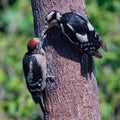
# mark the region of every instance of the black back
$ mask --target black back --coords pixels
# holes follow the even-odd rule
[[[101,41],[98,34],[95,30],[91,31],[89,29],[87,23],[88,25],[88,21],[86,20],[80,15],[76,13],[72,12],[70,12],[63,14],[63,16],[61,18],[60,23],[62,23],[64,28],[65,28],[64,30],[65,32],[73,42],[74,43],[77,45],[81,47],[82,44],[83,47],[82,46],[83,50],[85,50],[84,48],[86,48],[87,46],[88,49],[87,48],[86,52],[90,50],[90,49],[88,48],[93,47],[95,48],[94,51],[96,51],[101,45]],[[88,34],[87,35],[87,37],[89,41],[88,42],[85,42],[81,43],[78,39],[75,34],[78,33],[82,35]],[[73,31],[70,29],[69,28],[67,24],[71,25],[73,27],[74,31]],[[88,45],[85,43],[93,43],[93,44],[86,46]]]
[[[62,15],[64,16],[61,17],[61,21],[63,24],[67,24],[67,23],[71,25],[74,29],[76,31],[79,33],[84,35],[86,32],[86,31],[90,31],[89,30],[87,26],[87,21],[81,16],[80,15],[73,12],[69,12]]]

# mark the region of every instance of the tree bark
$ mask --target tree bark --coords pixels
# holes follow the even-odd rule
[[[62,34],[58,28],[53,28],[48,31],[49,36],[45,39],[43,45],[47,55],[48,73],[55,76],[55,83],[51,83],[47,84],[46,93],[46,98],[45,105],[47,113],[45,116],[46,120],[101,120],[99,104],[98,89],[96,81],[96,77],[95,77],[93,65],[94,65],[93,61],[91,57],[85,54],[81,55],[77,48],[72,44],[68,42],[68,41],[64,35]],[[34,20],[34,26],[35,36],[40,37],[41,37],[41,33],[44,28],[44,21],[47,14],[50,10],[57,10],[63,13],[73,10],[81,14],[87,19],[86,8],[84,0],[32,0],[32,5]],[[90,64],[92,67],[91,69],[89,66]]]

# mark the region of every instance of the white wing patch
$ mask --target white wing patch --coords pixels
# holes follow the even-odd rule
[[[82,35],[78,33],[76,33],[76,36],[79,41],[83,43],[86,42],[88,42],[87,34],[83,35]]]
[[[69,24],[66,25],[73,31],[75,31],[73,27]]]
[[[66,34],[64,29],[63,24],[60,24],[60,26],[64,35],[70,40],[70,43],[71,41],[74,45],[76,43],[72,41],[70,37]]]
[[[94,29],[94,28],[89,21],[87,24],[90,31],[93,31]]]

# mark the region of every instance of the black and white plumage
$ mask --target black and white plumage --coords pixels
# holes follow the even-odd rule
[[[43,114],[45,112],[44,110],[44,106],[42,100],[41,96],[42,98],[43,96],[44,90],[46,86],[47,73],[46,60],[46,55],[43,49],[42,48],[42,44],[40,40],[38,39],[40,38],[34,38],[30,40],[27,45],[28,52],[24,55],[23,62],[23,68],[24,74],[26,81],[27,87],[29,91],[30,92],[33,99],[33,100],[36,104],[39,103],[41,108],[43,110]]]
[[[48,25],[48,28],[56,26],[60,27],[59,26],[59,24],[58,24],[62,16],[63,15],[59,12],[55,10],[51,10],[53,11],[50,11],[47,15],[45,19]]]
[[[63,34],[67,37],[69,41],[75,45],[80,49],[81,53],[85,53],[96,56],[96,57],[101,58],[102,56],[100,52],[97,50],[101,47],[104,51],[107,51],[107,48],[98,34],[95,30],[94,28],[89,21],[85,20],[81,15],[74,12],[69,12],[64,14],[60,14],[59,12],[52,10],[54,11],[49,12],[46,18],[46,20],[48,24],[48,28],[52,26],[57,26],[55,25],[59,26]],[[55,14],[59,14],[59,18],[58,15]],[[53,22],[51,21],[55,21]],[[50,24],[52,23],[52,25]],[[54,25],[53,24],[54,23]]]

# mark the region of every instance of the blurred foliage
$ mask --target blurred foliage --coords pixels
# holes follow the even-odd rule
[[[31,7],[31,4],[29,0],[24,0],[24,2],[21,0],[0,0],[0,36],[1,40],[0,49],[0,92],[0,114],[1,120],[26,120],[30,119],[35,120],[41,119],[38,117],[40,112],[39,107],[34,104],[29,93],[28,92],[26,87],[22,70],[22,60],[23,56],[26,51],[26,44],[29,39],[34,36],[33,31],[33,19]],[[119,84],[120,76],[120,64],[119,60],[120,54],[119,50],[120,46],[120,0],[86,0],[89,19],[99,33],[102,37],[108,48],[108,53],[103,52],[103,59],[99,60],[100,59],[95,59],[96,74],[98,83],[100,99],[101,106],[102,120],[120,120],[120,82]]]
[[[102,120],[120,120],[120,82],[119,84],[120,76],[120,61],[119,63],[120,57],[120,50],[119,52],[120,46],[120,0],[91,0],[87,0],[87,8],[89,19],[94,25],[97,30],[102,37],[108,48],[108,52],[107,53],[103,53],[104,57],[101,60],[95,59],[96,74],[98,83],[100,98],[102,118]]]
[[[0,56],[1,54],[0,61],[0,110],[0,114],[1,120],[26,120],[30,119],[35,120],[40,120],[39,116],[38,118],[40,112],[39,107],[34,104],[32,100],[30,95],[27,90],[22,70],[22,60],[23,56],[26,51],[26,45],[29,39],[34,36],[33,31],[33,19],[31,5],[30,1],[28,0],[20,1],[22,0],[0,0],[0,36],[1,40],[0,49]]]

